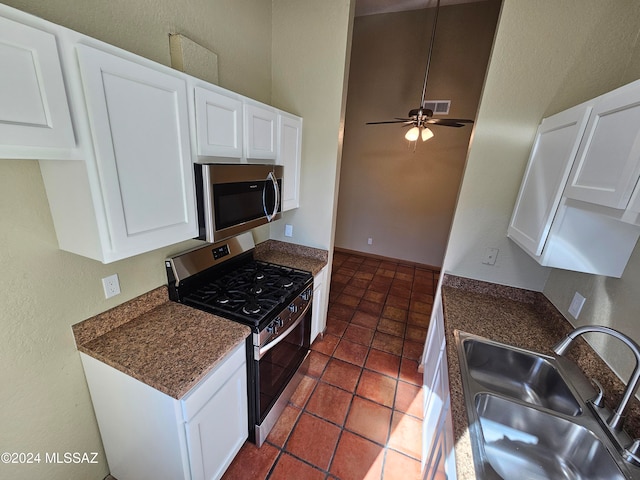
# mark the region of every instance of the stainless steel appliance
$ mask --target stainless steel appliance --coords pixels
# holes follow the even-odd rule
[[[252,334],[247,341],[247,359],[249,419],[249,439],[260,447],[304,374],[302,365],[309,352],[313,290],[313,275],[309,272],[258,261],[253,258],[254,243],[250,231],[239,236],[192,250],[166,260],[170,299],[251,326]]]
[[[200,238],[209,242],[219,241],[280,218],[281,214],[281,196],[283,167],[278,165],[195,164],[196,191],[198,202],[198,216],[200,231]]]

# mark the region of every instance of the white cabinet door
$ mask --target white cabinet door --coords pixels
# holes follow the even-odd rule
[[[56,158],[55,151],[45,156],[33,148],[73,148],[76,144],[74,136],[69,107],[62,74],[56,39],[53,34],[1,17],[0,19],[0,158]],[[63,154],[60,158],[69,158]]]
[[[318,335],[325,330],[326,324],[326,317],[324,314],[324,293],[325,285],[327,282],[326,275],[329,268],[325,266],[323,269],[314,276],[314,294],[312,307],[312,311],[311,342],[313,342]]]
[[[278,115],[279,147],[278,158],[277,163],[284,166],[282,200],[282,210],[285,211],[299,207],[300,186],[301,153],[302,131],[302,118],[280,112]]]
[[[195,87],[195,111],[196,119],[197,151],[198,155],[229,158],[239,162],[243,155],[243,106],[242,101],[212,90],[199,87]]]
[[[272,108],[251,103],[244,103],[245,130],[245,154],[248,161],[255,160],[268,161],[267,163],[275,162],[277,154],[277,115],[276,110]]]
[[[186,83],[184,79],[84,45],[78,45],[77,50],[93,139],[104,209],[107,219],[112,250],[126,256],[159,248],[195,237],[197,233],[193,171],[189,139]]]
[[[590,104],[582,104],[544,119],[538,129],[508,229],[508,235],[530,253],[535,256],[540,256],[561,198],[591,110]]]
[[[595,102],[566,190],[567,197],[617,209],[625,209],[640,175],[640,80],[598,97]]]
[[[217,388],[206,403],[186,424],[186,430],[192,477],[192,480],[206,480],[219,479],[230,464],[248,436],[247,389],[245,351],[243,347],[235,353],[226,362],[233,364],[237,363],[234,358],[240,356],[242,362],[229,377],[218,375],[225,372],[220,371],[215,380]]]

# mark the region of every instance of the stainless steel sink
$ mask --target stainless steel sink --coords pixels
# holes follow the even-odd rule
[[[480,424],[486,460],[495,472],[504,479],[553,480],[569,479],[624,480],[625,478],[610,454],[595,434],[586,428],[572,422],[526,406],[490,394],[478,394],[476,398],[476,409]]]
[[[578,415],[582,413],[581,407],[565,381],[548,358],[544,356],[475,339],[468,339],[463,342],[467,368],[471,377],[480,384],[490,390],[532,404],[570,415]]]
[[[469,424],[469,431],[477,479],[485,480],[512,479],[547,480],[605,480],[640,479],[640,469],[624,461],[622,455],[600,423],[586,401],[597,393],[582,372],[569,360],[561,356],[549,356],[507,345],[463,332],[455,332],[460,362],[460,370]]]

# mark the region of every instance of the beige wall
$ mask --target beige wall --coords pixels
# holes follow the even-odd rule
[[[365,125],[366,122],[387,120],[406,116],[409,110],[419,106],[435,8],[404,12],[357,17],[354,24],[354,35],[348,96],[343,158],[341,169],[336,236],[336,246],[349,249],[441,267],[472,129],[471,125],[460,129],[432,127],[435,137],[425,143],[419,142],[415,150],[404,138],[405,128],[399,125]],[[475,118],[500,5],[499,0],[440,8],[426,99],[452,99],[450,118]],[[369,237],[373,239],[373,245],[366,244]]]
[[[107,265],[59,251],[37,161],[0,160],[0,263],[4,277],[0,315],[0,356],[2,389],[0,393],[0,450],[12,452],[100,452],[99,465],[0,465],[0,478],[23,479],[102,479],[108,471],[80,361],[72,338],[71,325],[166,283],[163,261],[168,256],[196,244],[195,240]],[[320,106],[309,123],[321,126],[319,133],[306,128],[307,158],[316,177],[334,179],[337,161],[337,140],[350,6],[349,1],[311,2],[248,0],[148,0],[106,2],[95,0],[10,0],[5,3],[157,61],[169,65],[168,32],[179,32],[217,53],[220,85],[270,104],[272,94],[284,106],[296,106],[313,94],[312,106]],[[295,43],[304,36],[304,25],[313,25],[313,33],[305,47],[308,58],[302,59],[301,69],[314,68],[313,90],[306,92],[304,74],[296,75],[287,86],[283,77],[272,81],[272,54],[293,73],[296,69],[296,57],[283,60],[284,39]],[[331,215],[325,215],[313,225],[300,221],[299,235],[310,243],[319,231],[321,246],[330,244]],[[331,193],[318,186],[303,197],[307,209],[324,211],[320,204],[333,205]],[[104,301],[100,279],[113,273],[119,274],[122,294]],[[296,25],[286,21],[288,9],[296,7]],[[330,61],[331,69],[313,65],[314,57]],[[269,237],[269,226],[255,231],[259,240]],[[272,10],[278,30],[272,43]],[[289,88],[297,93],[290,98],[286,92]],[[298,113],[306,114],[309,107],[305,105]],[[320,156],[312,150],[321,147]]]
[[[351,40],[351,27],[356,0],[334,0],[321,2],[314,0],[273,0],[273,105],[303,117],[302,170],[300,208],[283,214],[283,219],[271,226],[271,238],[332,250],[333,242],[334,207],[337,190],[336,180],[338,173],[344,110],[344,94]],[[284,224],[293,224],[293,238],[284,237]]]
[[[589,297],[579,323],[596,323],[614,326],[630,334],[639,341],[638,321],[640,281],[640,247],[637,247],[622,279],[613,279],[548,269],[539,266],[506,238],[507,227],[537,126],[541,119],[640,77],[640,46],[637,41],[640,30],[640,3],[634,0],[585,0],[578,5],[574,2],[505,0],[502,11],[481,104],[445,259],[445,270],[453,274],[541,291],[565,314],[575,291]],[[621,359],[617,344],[602,350],[606,360],[625,376],[629,370],[629,358]],[[480,264],[486,247],[500,248],[497,264],[491,267]]]

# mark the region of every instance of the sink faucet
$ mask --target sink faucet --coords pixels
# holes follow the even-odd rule
[[[620,340],[628,346],[634,354],[636,361],[636,365],[629,380],[625,391],[618,407],[607,421],[607,425],[614,430],[621,430],[623,421],[623,415],[627,406],[637,389],[640,378],[640,346],[628,337],[620,332],[609,327],[594,325],[588,325],[582,327],[576,328],[553,348],[554,352],[559,355],[563,355],[568,349],[574,340],[579,336],[586,333],[595,332],[604,333],[612,336]]]

